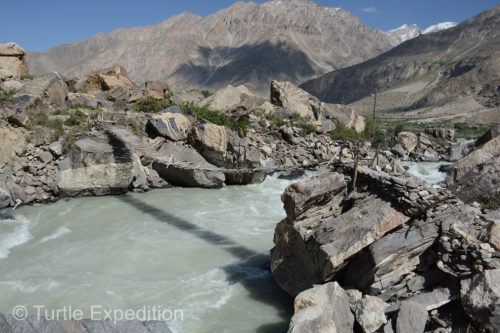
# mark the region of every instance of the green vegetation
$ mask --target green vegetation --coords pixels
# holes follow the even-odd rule
[[[489,198],[482,200],[481,205],[483,209],[495,210],[500,209],[500,192],[497,192],[489,197]]]
[[[207,98],[213,95],[213,93],[207,90],[201,90],[201,92],[205,98]]]
[[[70,93],[87,93],[87,89],[85,88],[76,89],[74,86],[69,86],[68,89]]]
[[[45,112],[41,111],[34,113],[29,113],[29,117],[30,121],[28,129],[33,129],[33,127],[38,125],[47,128],[54,130],[54,139],[56,140],[64,134],[63,124],[62,120],[58,119],[50,119]]]
[[[10,103],[14,101],[13,98],[17,91],[15,89],[5,90],[2,88],[0,88],[0,103],[3,102],[5,102]]]
[[[74,144],[76,142],[77,136],[73,135],[69,135],[64,138],[62,146],[63,151],[66,151],[70,149]]]
[[[53,112],[53,115],[70,115],[71,113],[68,109],[60,110],[62,109],[58,109]]]
[[[455,129],[455,137],[457,138],[474,139],[479,137],[494,126],[496,124],[480,125],[471,125],[464,123],[455,123],[452,127],[450,122],[445,121],[420,123],[412,121],[404,121],[376,120],[376,127],[385,130],[389,133],[395,133],[397,129],[399,132],[404,131],[416,133],[425,133],[426,128],[451,128]]]
[[[20,76],[20,80],[33,80],[34,78],[34,76],[29,74],[24,74]]]
[[[84,113],[78,110],[74,112],[73,112],[68,119],[64,121],[64,124],[67,126],[73,127],[74,126],[79,126],[86,121],[87,117],[88,116]]]
[[[89,105],[86,103],[83,104],[77,103],[71,106],[72,109],[81,109],[92,110],[93,108]]]
[[[133,105],[132,108],[135,112],[154,113],[156,113],[172,105],[168,101],[164,100],[158,101],[151,97],[149,97],[144,99],[140,100]]]
[[[277,114],[269,113],[265,115],[265,118],[269,121],[271,129],[272,128],[278,128],[286,124],[286,122],[284,118]]]
[[[169,100],[173,95],[174,94],[172,90],[169,88],[168,88],[166,93],[164,94],[164,98],[165,100]]]

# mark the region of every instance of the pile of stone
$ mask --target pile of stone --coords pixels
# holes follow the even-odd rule
[[[432,328],[437,330],[447,328],[443,310],[468,314],[473,326],[483,327],[493,332],[500,329],[500,316],[497,309],[500,293],[496,279],[500,278],[500,260],[498,222],[494,217],[463,203],[446,189],[433,187],[408,175],[392,175],[359,166],[356,185],[353,189],[353,167],[344,168],[299,181],[286,189],[282,196],[287,217],[277,225],[274,237],[275,246],[272,251],[271,270],[275,281],[288,293],[295,296],[295,314],[291,322],[289,332],[329,332],[334,328],[343,332],[353,331],[353,327],[361,327],[364,332],[423,332]]]

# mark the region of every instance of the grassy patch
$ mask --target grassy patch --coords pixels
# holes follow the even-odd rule
[[[87,115],[84,113],[78,110],[74,112],[73,112],[68,119],[64,121],[64,124],[67,126],[73,127],[74,126],[81,126],[86,120],[87,119]]]
[[[17,91],[14,89],[6,90],[2,88],[0,88],[0,102],[5,102],[10,103],[14,101],[13,98]]]
[[[495,210],[500,209],[500,192],[497,192],[489,197],[489,198],[482,200],[481,205],[483,209]]]
[[[61,119],[50,119],[44,111],[40,111],[35,113],[29,113],[30,122],[29,129],[33,129],[33,127],[38,125],[47,128],[54,130],[54,139],[56,140],[63,135],[64,131],[63,127],[63,123]]]
[[[167,100],[171,98],[174,94],[173,91],[169,88],[168,88],[166,93],[164,95],[164,99]]]
[[[136,112],[152,113],[156,113],[172,105],[168,101],[164,100],[158,101],[151,97],[149,97],[136,102],[132,107],[132,109]]]
[[[29,74],[24,74],[20,76],[20,80],[33,80],[34,78],[34,76]]]
[[[269,121],[271,129],[272,128],[278,128],[286,124],[286,122],[284,118],[277,114],[273,113],[269,113],[265,115],[265,118]]]
[[[86,93],[88,92],[86,88],[83,88],[77,89],[73,86],[69,86],[68,89],[70,93]]]

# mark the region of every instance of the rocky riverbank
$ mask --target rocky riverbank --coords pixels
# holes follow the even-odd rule
[[[1,101],[0,134],[3,144],[0,150],[0,208],[25,204],[54,201],[64,197],[117,194],[173,186],[215,188],[227,185],[255,183],[263,180],[265,175],[280,170],[291,170],[310,168],[336,160],[347,162],[355,160],[359,149],[361,159],[374,159],[376,150],[368,144],[358,149],[359,143],[369,131],[364,118],[348,107],[324,103],[288,82],[271,82],[270,102],[256,96],[243,86],[235,87],[229,86],[211,95],[207,92],[192,91],[173,94],[165,82],[147,82],[142,86],[137,86],[127,78],[125,69],[119,66],[96,72],[84,78],[65,79],[56,73],[30,77],[24,66],[24,51],[16,44],[5,44],[4,48],[15,54],[16,60],[0,83]],[[449,158],[448,148],[434,145],[427,135],[400,132],[390,145],[381,150],[374,162],[381,171],[403,170],[396,160],[436,161]],[[331,134],[337,129],[349,133],[351,142]],[[436,130],[430,134],[453,140],[453,133]]]
[[[500,329],[498,310],[500,298],[500,248],[498,229],[500,210],[480,209],[478,203],[466,204],[460,198],[469,202],[500,190],[495,180],[499,174],[487,166],[492,166],[500,153],[494,128],[488,141],[457,162],[447,182],[457,181],[458,193],[442,187],[434,187],[408,174],[394,175],[361,165],[355,173],[353,164],[340,164],[328,173],[301,181],[288,187],[281,197],[288,217],[277,225],[274,237],[275,246],[272,251],[271,271],[276,282],[291,295],[295,296],[295,313],[288,332],[329,332],[334,328],[340,332],[444,332],[450,330],[486,331],[495,332]],[[488,171],[489,182],[484,179],[483,167]],[[466,182],[461,182],[463,173],[469,177]],[[473,190],[477,192],[474,196],[463,195]],[[483,187],[471,186],[475,182]]]

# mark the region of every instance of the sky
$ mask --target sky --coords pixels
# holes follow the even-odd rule
[[[0,43],[15,42],[30,51],[43,51],[56,45],[69,43],[94,36],[99,32],[108,33],[116,29],[155,24],[186,11],[205,16],[232,5],[237,1],[223,0],[123,0],[119,1],[101,0],[72,1],[68,0],[1,0]],[[358,16],[363,23],[370,27],[375,27],[385,31],[407,24],[415,23],[422,29],[440,22],[451,21],[460,22],[498,4],[500,0],[335,0],[315,0],[314,2],[326,7],[341,7]],[[266,2],[263,0],[253,0],[259,3]]]

